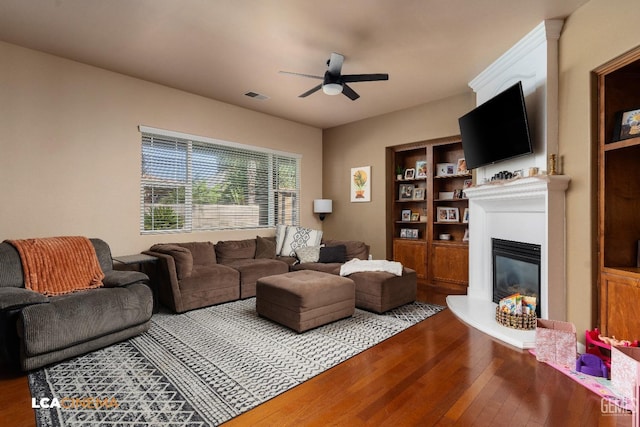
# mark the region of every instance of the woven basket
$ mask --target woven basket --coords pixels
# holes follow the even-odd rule
[[[496,313],[495,317],[497,322],[504,326],[515,329],[526,330],[532,330],[536,328],[537,318],[535,313],[531,314],[518,315],[514,315],[500,311],[499,307],[496,307]]]

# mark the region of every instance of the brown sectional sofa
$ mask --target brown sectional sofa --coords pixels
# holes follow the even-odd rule
[[[256,281],[263,277],[286,273],[290,271],[310,270],[339,275],[342,262],[314,262],[296,263],[297,258],[276,256],[274,237],[259,237],[253,239],[222,241],[215,244],[208,242],[158,244],[143,253],[155,256],[160,259],[154,270],[148,272],[159,288],[159,299],[161,303],[178,313],[211,305],[256,296]],[[356,307],[380,313],[415,300],[416,296],[416,279],[414,270],[405,268],[402,276],[381,272],[370,272],[354,273],[348,277],[356,283]],[[326,240],[322,244],[329,248],[340,249],[344,262],[355,258],[368,259],[369,246],[360,241]]]

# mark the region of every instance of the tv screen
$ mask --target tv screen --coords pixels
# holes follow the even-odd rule
[[[532,148],[525,103],[521,81],[514,85],[484,103],[465,115],[459,118],[459,123],[463,147],[467,168],[472,169],[526,154],[532,153]]]

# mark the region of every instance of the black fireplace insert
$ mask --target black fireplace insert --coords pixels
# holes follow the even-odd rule
[[[493,302],[498,303],[503,298],[518,293],[522,295],[533,296],[537,298],[536,315],[540,318],[541,294],[541,245],[492,238],[493,278]]]

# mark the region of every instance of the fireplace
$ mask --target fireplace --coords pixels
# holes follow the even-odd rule
[[[535,296],[537,300],[536,315],[541,318],[540,304],[541,300],[541,246],[536,244],[492,238],[493,282],[493,302],[497,303],[503,298],[518,293],[529,296]]]
[[[495,338],[519,348],[535,348],[535,331],[526,331],[509,328],[496,322],[493,289],[493,268],[492,239],[538,245],[540,261],[536,261],[539,277],[538,316],[543,319],[566,320],[565,229],[565,192],[570,181],[569,177],[561,175],[549,175],[522,179],[473,187],[465,190],[469,203],[470,216],[469,231],[471,238],[469,242],[469,283],[467,295],[448,295],[447,300],[448,306],[458,318]]]

